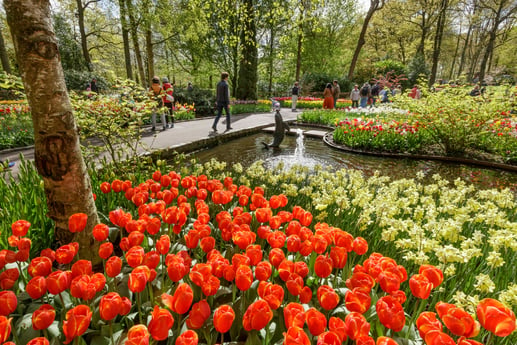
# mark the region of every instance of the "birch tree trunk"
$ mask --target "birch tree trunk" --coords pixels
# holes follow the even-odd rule
[[[81,259],[92,260],[96,265],[99,261],[92,232],[93,228],[99,221],[92,193],[91,184],[80,149],[78,133],[66,87],[56,39],[51,23],[50,0],[10,0],[4,2],[7,17],[23,82],[30,107],[34,126],[35,148],[35,163],[38,171],[43,179],[49,212],[48,216],[55,222],[55,239],[60,245],[74,241],[80,244],[79,254]],[[85,213],[89,217],[86,228],[82,233],[71,234],[68,229],[68,218],[75,213]]]

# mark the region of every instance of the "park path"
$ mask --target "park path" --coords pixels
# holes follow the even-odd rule
[[[254,132],[258,129],[274,126],[274,112],[262,113],[239,115],[232,115],[231,124],[232,130],[226,132],[225,116],[222,116],[218,124],[218,133],[214,133],[211,128],[213,123],[214,117],[210,117],[187,121],[180,121],[175,123],[175,127],[162,131],[151,132],[150,127],[146,127],[143,132],[140,148],[140,154],[150,153],[160,151],[170,152],[175,151],[190,151],[201,148],[202,146],[215,145],[219,142],[223,142],[231,139],[248,135]],[[34,146],[17,149],[0,151],[0,160],[4,161],[7,160],[18,163],[10,170],[15,177],[18,174],[20,155],[23,155],[26,160],[34,160]],[[299,112],[293,112],[289,109],[283,108],[281,112],[284,121],[295,121]],[[161,128],[161,124],[157,123],[157,128]]]

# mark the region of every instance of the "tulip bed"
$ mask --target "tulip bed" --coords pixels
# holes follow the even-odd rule
[[[299,97],[297,101],[297,106],[296,104],[297,109],[323,109],[323,99],[316,97]],[[339,98],[337,101],[336,106],[337,109],[342,109],[351,106],[352,102],[351,100]],[[291,97],[278,97],[274,99],[279,101],[282,107],[286,107],[291,108],[292,106],[292,102]]]
[[[117,204],[92,231],[104,269],[94,273],[91,262],[77,257],[78,243],[67,244],[55,250],[46,249],[33,259],[29,257],[31,241],[26,235],[31,225],[25,220],[14,221],[9,244],[13,250],[0,250],[0,343],[15,344],[211,344],[323,344],[394,345],[398,344],[505,345],[515,344],[515,315],[509,307],[516,306],[515,266],[504,264],[515,261],[515,198],[507,191],[477,191],[459,181],[454,187],[437,177],[435,184],[424,186],[413,180],[390,181],[377,175],[365,181],[360,172],[343,170],[333,173],[322,169],[309,176],[303,168],[278,174],[266,171],[259,162],[244,172],[238,164],[230,171],[220,164],[196,165],[187,173],[155,171],[147,181],[112,180],[95,187],[98,204]],[[86,214],[74,214],[69,221],[70,232],[82,232],[86,223]]]
[[[25,101],[0,101],[0,150],[30,145],[33,144],[34,140],[32,121],[29,108]]]

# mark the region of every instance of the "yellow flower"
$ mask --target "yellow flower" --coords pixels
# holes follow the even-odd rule
[[[490,293],[494,292],[495,288],[495,285],[488,275],[480,273],[476,278],[476,282],[474,285],[475,288],[482,293]]]

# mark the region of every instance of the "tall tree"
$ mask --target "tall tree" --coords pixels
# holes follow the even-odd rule
[[[362,48],[366,42],[365,38],[368,26],[370,21],[375,13],[383,8],[385,4],[386,0],[370,0],[370,5],[365,17],[362,27],[352,59],[349,69],[348,74],[348,79],[352,80],[354,73],[355,68]]]
[[[84,4],[82,0],[76,0],[77,4],[77,15],[81,42],[81,46],[83,54],[84,60],[89,71],[93,71],[93,66],[88,47],[87,37],[85,25],[85,12],[89,5],[97,2],[101,0],[87,0]]]
[[[119,0],[119,9],[121,25],[123,42],[124,50],[125,65],[126,69],[126,75],[128,79],[133,79],[133,75],[132,68],[130,52],[129,36],[129,32],[127,14],[126,0]]]
[[[434,41],[432,58],[432,62],[431,73],[429,79],[429,86],[431,86],[435,83],[438,66],[441,49],[443,34],[444,29],[446,21],[446,16],[449,6],[449,0],[441,0],[441,5],[439,11]]]
[[[3,70],[7,73],[11,75],[11,69],[7,52],[5,45],[5,42],[3,36],[2,30],[2,26],[0,24],[0,58],[2,65]]]
[[[483,82],[485,78],[485,74],[487,73],[487,66],[489,59],[493,53],[497,36],[502,24],[506,21],[513,20],[517,12],[517,1],[513,0],[484,0],[480,1],[482,8],[489,12],[490,14],[489,20],[491,24],[489,28],[489,38],[480,65],[479,81]]]
[[[244,0],[244,28],[241,32],[241,39],[242,53],[240,63],[238,84],[236,95],[235,95],[237,99],[246,100],[253,100],[257,99],[258,63],[257,34],[256,30],[254,5],[253,0]]]
[[[127,11],[129,19],[131,37],[133,44],[134,51],[137,63],[137,67],[140,79],[141,85],[146,86],[147,84],[147,80],[145,74],[140,47],[138,33],[138,29],[139,23],[135,17],[134,8],[132,0],[126,0]]]
[[[80,149],[79,137],[65,83],[56,39],[51,26],[50,0],[10,0],[3,3],[5,8],[18,63],[30,107],[34,126],[35,162],[37,169],[43,179],[49,212],[48,216],[56,222],[55,234],[57,242],[61,244],[78,241],[81,259],[95,260],[96,252],[92,229],[99,221],[92,193],[90,181]],[[85,213],[88,217],[87,226],[84,232],[74,234],[69,231],[68,224],[69,217],[76,213]]]

